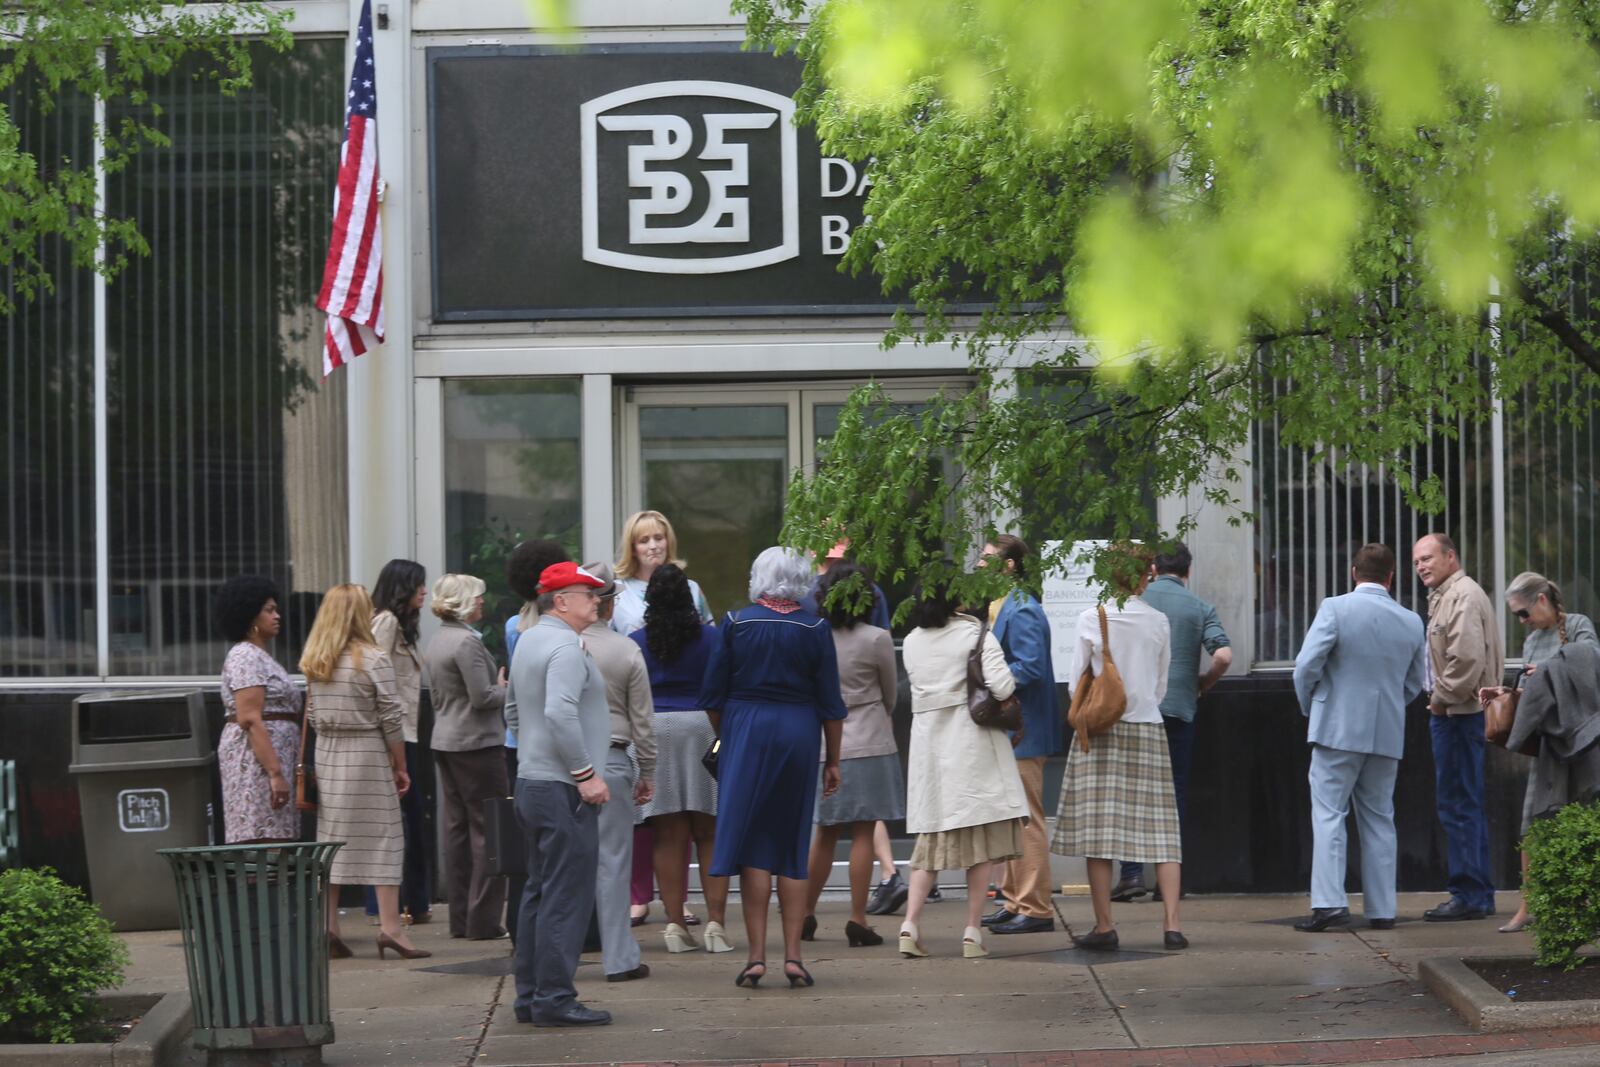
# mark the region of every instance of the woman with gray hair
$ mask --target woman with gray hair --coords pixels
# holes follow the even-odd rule
[[[749,590],[751,605],[725,617],[708,661],[698,705],[707,711],[722,740],[718,764],[719,821],[710,873],[718,877],[738,874],[749,947],[748,961],[735,982],[755,987],[767,972],[764,954],[773,875],[777,876],[785,952],[784,973],[791,987],[814,985],[801,957],[802,928],[808,909],[808,855],[821,755],[824,796],[838,790],[842,721],[846,718],[833,639],[826,621],[799,606],[813,581],[810,560],[793,550],[775,546],[762,552],[752,566]]]
[[[505,879],[490,874],[482,811],[484,799],[508,795],[503,752],[506,680],[472,624],[481,619],[485,582],[471,575],[445,574],[434,583],[431,609],[443,624],[427,646],[425,656],[435,723],[431,740],[442,803],[441,839],[446,863],[451,937],[485,940],[506,936],[501,920],[505,910]]]
[[[1600,645],[1593,622],[1586,616],[1565,611],[1559,586],[1542,575],[1534,572],[1524,572],[1513,578],[1506,591],[1507,608],[1529,629],[1522,649],[1523,673],[1530,676],[1565,644],[1583,642]],[[1532,822],[1534,797],[1537,790],[1537,773],[1530,772],[1522,813],[1521,832],[1525,837]],[[1514,933],[1523,930],[1530,920],[1525,896],[1510,921],[1498,928],[1501,933]],[[1491,698],[1505,691],[1505,687],[1488,687],[1479,691],[1480,702],[1486,705]],[[1525,879],[1529,861],[1527,852],[1521,854],[1521,869]]]

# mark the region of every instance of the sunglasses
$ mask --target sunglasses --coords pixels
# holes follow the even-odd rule
[[[1527,621],[1531,615],[1531,609],[1514,609],[1514,614],[1519,620]]]

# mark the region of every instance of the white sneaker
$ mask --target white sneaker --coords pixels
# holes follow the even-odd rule
[[[728,939],[723,924],[713,921],[709,921],[705,924],[704,933],[704,943],[705,951],[709,953],[719,953],[732,951],[734,947]]]

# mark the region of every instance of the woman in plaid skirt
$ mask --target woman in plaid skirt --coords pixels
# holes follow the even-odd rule
[[[1188,947],[1179,922],[1181,838],[1167,745],[1159,707],[1166,690],[1171,653],[1168,618],[1139,597],[1152,577],[1150,551],[1132,546],[1114,591],[1127,600],[1104,604],[1111,657],[1121,676],[1126,694],[1126,711],[1109,732],[1090,738],[1086,752],[1081,739],[1073,739],[1051,849],[1061,855],[1085,857],[1096,924],[1092,933],[1072,936],[1079,948],[1112,952],[1118,947],[1118,935],[1111,920],[1111,893],[1115,860],[1154,863],[1164,909],[1164,945],[1168,950]],[[1083,611],[1077,623],[1074,678],[1088,662],[1097,678],[1103,673],[1105,656],[1097,607]]]

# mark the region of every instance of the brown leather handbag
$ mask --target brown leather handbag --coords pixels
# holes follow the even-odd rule
[[[1521,693],[1521,686],[1527,675],[1523,674],[1518,677],[1516,686],[1494,696],[1484,705],[1484,727],[1486,741],[1505,748],[1512,730]],[[1538,756],[1541,740],[1538,733],[1533,733],[1517,751],[1524,755]]]
[[[306,706],[301,717],[302,730],[298,758],[295,770],[294,800],[296,809],[302,812],[315,812],[317,808],[317,790],[315,770],[307,765],[307,752],[308,730],[311,707],[310,695],[308,691]]]
[[[982,653],[988,630],[987,619],[982,619],[979,639],[967,658],[967,704],[971,720],[979,726],[1019,732],[1012,745],[1020,743],[1023,724],[1021,703],[1015,692],[1003,700],[996,698],[989,689],[984,676]]]
[[[1102,639],[1103,667],[1101,674],[1097,676],[1093,673],[1092,660],[1086,662],[1074,687],[1067,720],[1074,730],[1081,749],[1085,752],[1090,751],[1090,737],[1108,732],[1122,717],[1127,707],[1126,691],[1109,647],[1108,622],[1105,608],[1101,604],[1097,609]]]

